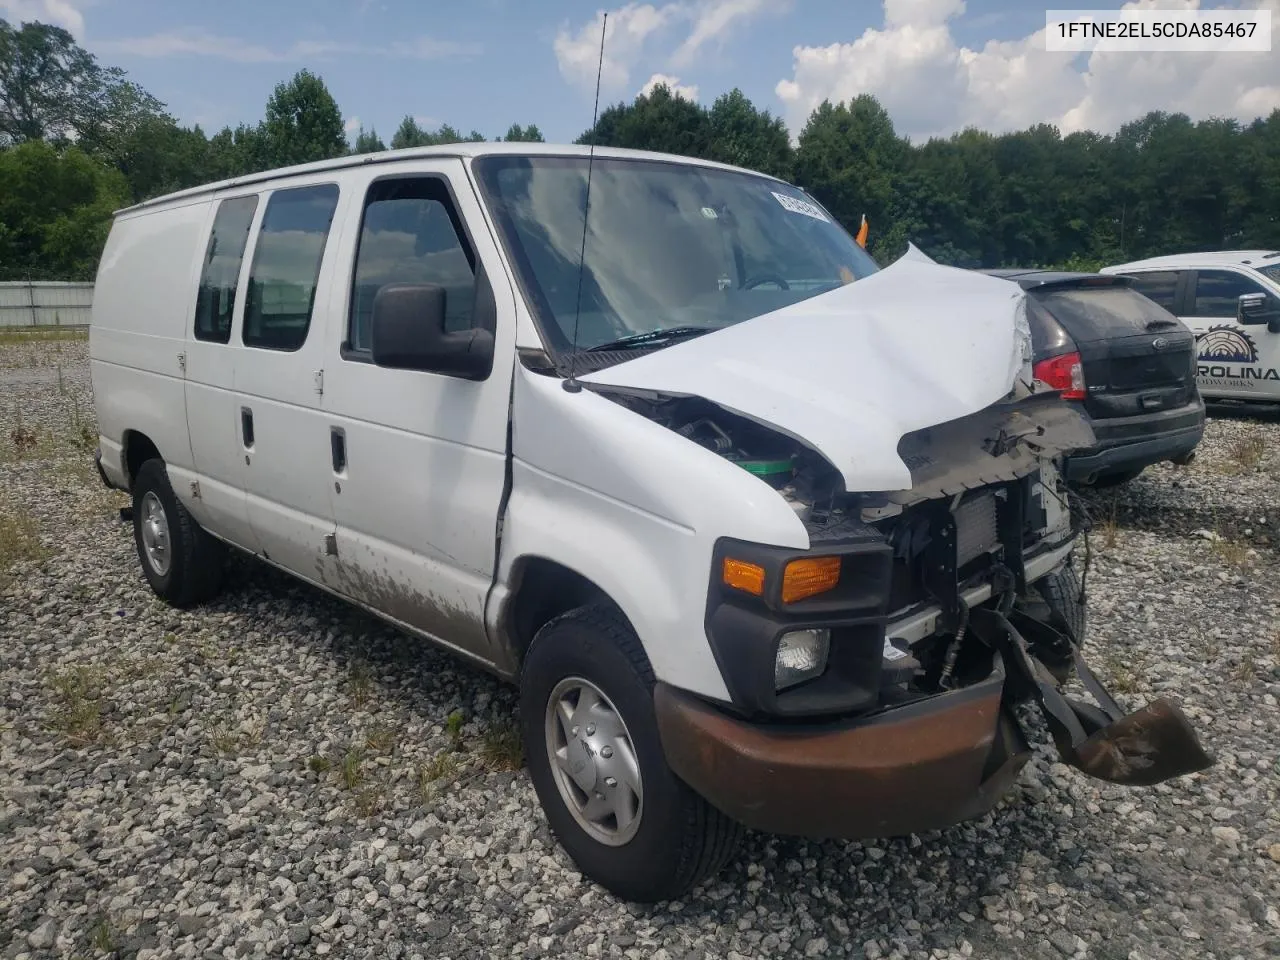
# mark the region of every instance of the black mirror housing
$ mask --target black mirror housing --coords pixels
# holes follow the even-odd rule
[[[445,331],[446,290],[438,284],[400,284],[383,285],[373,302],[371,340],[373,363],[383,367],[440,373],[465,379],[484,380],[491,372],[494,353],[494,336],[489,330],[476,328],[452,332]]]

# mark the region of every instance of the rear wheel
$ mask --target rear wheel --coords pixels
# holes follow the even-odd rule
[[[581,608],[552,620],[537,633],[526,658],[521,679],[521,721],[531,777],[554,834],[585,875],[626,900],[650,902],[675,898],[719,871],[735,847],[742,828],[710,805],[671,772],[662,750],[653,703],[653,673],[637,637],[621,613],[609,605]]]
[[[182,607],[205,601],[215,596],[221,585],[225,559],[225,547],[201,528],[174,494],[163,461],[152,458],[141,465],[132,484],[135,543],[144,575],[154,592],[171,605]]]

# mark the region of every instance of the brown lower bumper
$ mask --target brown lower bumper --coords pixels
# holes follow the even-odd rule
[[[664,751],[672,770],[716,807],[751,828],[778,833],[814,837],[868,838],[900,835],[945,826],[984,814],[1010,789],[1030,750],[1016,723],[1001,711],[1004,669],[998,655],[991,676],[979,684],[853,721],[817,726],[763,726],[740,721],[687,694],[660,683],[655,690],[655,704]]]

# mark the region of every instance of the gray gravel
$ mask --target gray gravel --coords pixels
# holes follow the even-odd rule
[[[1178,696],[1220,763],[1209,772],[1149,790],[1126,790],[1087,780],[1043,750],[1023,774],[1018,791],[990,817],[940,832],[879,843],[813,843],[753,834],[726,873],[685,901],[646,909],[623,905],[582,879],[551,839],[527,775],[512,764],[513,690],[248,560],[235,560],[225,595],[210,608],[178,613],[153,600],[139,572],[129,529],[115,518],[122,499],[97,487],[73,412],[89,395],[83,343],[59,344],[61,350],[0,347],[0,370],[44,371],[0,378],[0,534],[34,522],[46,558],[19,561],[0,600],[0,957],[88,956],[579,957],[1255,957],[1280,954],[1280,809],[1277,804],[1280,676],[1280,418],[1237,413],[1212,420],[1198,461],[1189,468],[1158,468],[1117,492],[1093,497],[1091,658],[1129,704],[1160,693]],[[19,459],[12,437],[20,419],[37,437]]]

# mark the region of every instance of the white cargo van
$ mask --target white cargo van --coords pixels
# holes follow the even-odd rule
[[[1085,615],[1071,558],[1077,532],[1053,457],[1092,440],[1086,424],[1054,391],[1032,381],[1023,291],[1011,283],[908,258],[883,271],[814,200],[786,182],[715,164],[641,153],[518,144],[470,144],[339,159],[185,191],[120,212],[105,248],[95,290],[90,348],[104,482],[129,492],[141,569],[159,597],[184,606],[218,591],[226,545],[254,555],[520,684],[522,729],[531,777],[555,834],[587,875],[626,898],[676,897],[724,863],[742,826],[813,836],[884,836],[945,825],[989,810],[1009,787],[1030,750],[1011,707],[1026,698],[1041,704],[1067,761],[1117,783],[1152,783],[1210,762],[1174,705],[1162,700],[1126,717],[1078,659]],[[1076,668],[1100,706],[1065,700],[1055,685]]]

